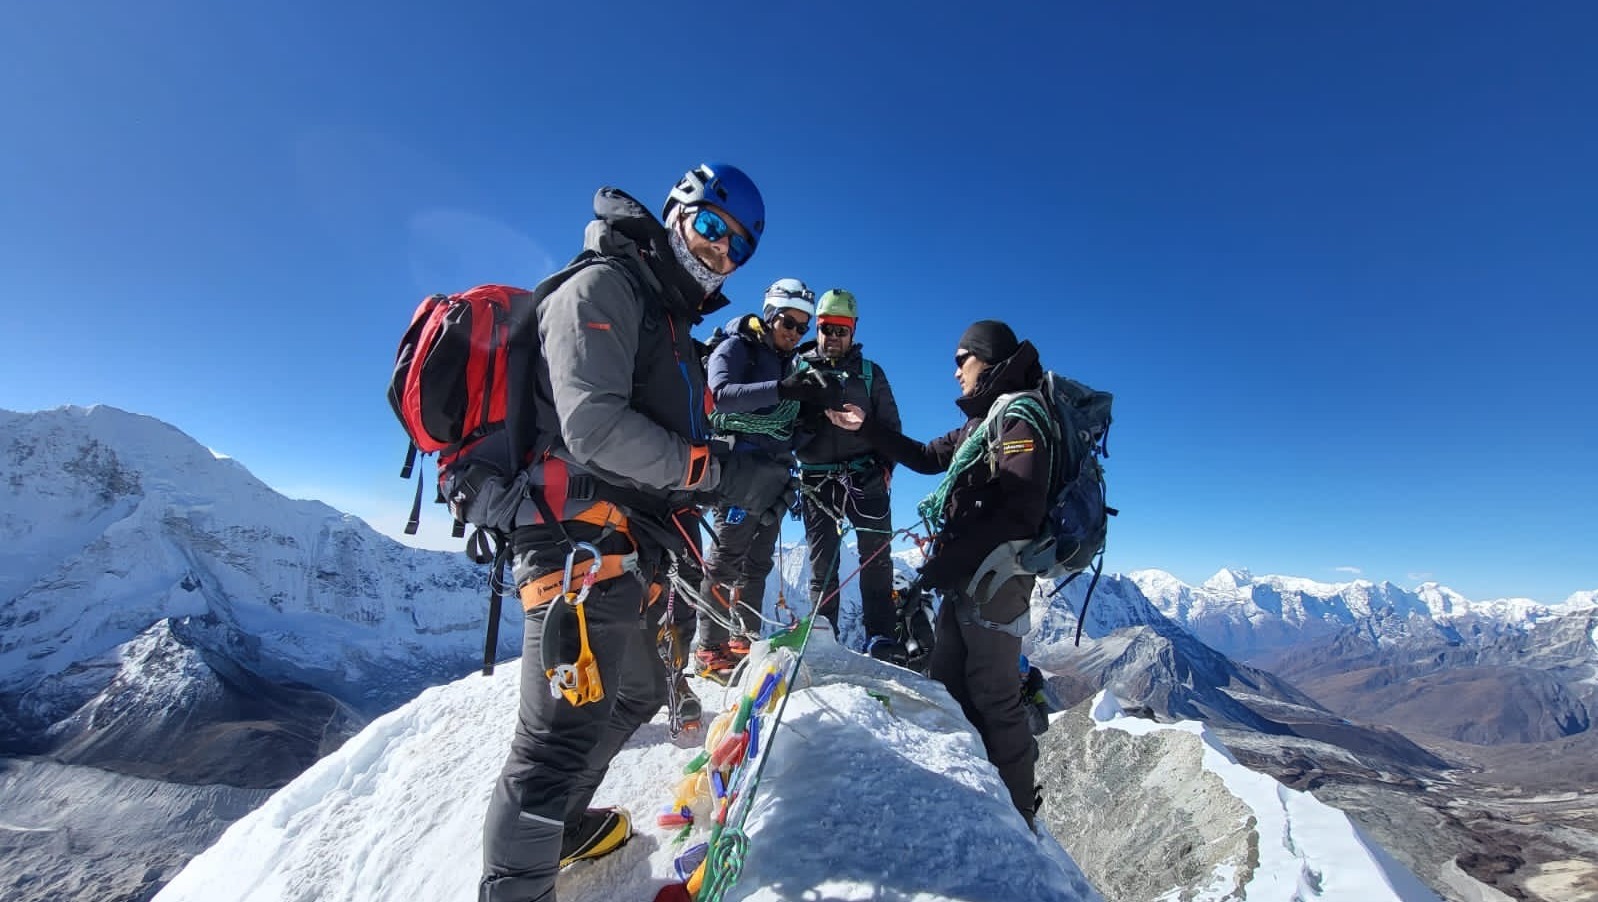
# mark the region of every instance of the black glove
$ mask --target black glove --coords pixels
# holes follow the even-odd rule
[[[945,561],[941,555],[935,553],[924,561],[913,582],[923,589],[940,589],[947,588],[948,576],[941,571],[948,569],[944,565]]]
[[[780,381],[777,386],[778,399],[799,401],[803,404],[829,408],[841,407],[843,402],[843,387],[840,381],[830,378],[823,372],[815,369],[806,368],[794,372]]]
[[[750,514],[762,515],[781,497],[791,481],[790,470],[788,464],[759,453],[735,453],[721,460],[719,482],[708,493],[712,502],[742,509]]]

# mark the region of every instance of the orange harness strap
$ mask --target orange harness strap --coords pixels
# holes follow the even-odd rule
[[[555,570],[542,576],[524,583],[518,590],[524,611],[530,611],[560,597],[564,587],[565,573],[561,570]],[[630,555],[614,554],[601,556],[601,565],[596,577],[596,582],[600,582],[621,576],[627,572],[627,565],[630,561]]]

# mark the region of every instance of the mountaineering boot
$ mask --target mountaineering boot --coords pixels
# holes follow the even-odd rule
[[[1035,769],[1036,747],[1034,743],[1034,749],[1029,756],[1020,761],[997,768],[1000,778],[1007,788],[1013,804],[1024,819],[1029,829],[1034,826],[1036,812],[1040,804],[1040,784],[1035,782]]]
[[[600,858],[625,845],[632,835],[630,817],[627,811],[621,808],[593,808],[585,811],[576,825],[568,827],[562,839],[560,866],[563,868],[579,860]]]
[[[750,642],[747,637],[739,636],[728,638],[725,648],[728,654],[736,658],[746,658],[750,651]]]
[[[866,646],[866,653],[871,657],[897,666],[904,667],[908,665],[909,656],[904,644],[892,638],[884,636],[874,636],[869,639]]]
[[[724,646],[718,644],[696,650],[695,657],[696,675],[725,685],[740,660],[729,654]]]
[[[686,731],[698,730],[701,726],[702,714],[702,703],[689,685],[684,674],[680,673],[676,675],[676,705],[675,714],[682,729]]]
[[[922,598],[917,598],[911,604],[901,608],[898,614],[897,632],[903,639],[907,651],[908,663],[904,665],[919,673],[924,673],[930,661],[936,638],[931,616],[930,605]]]

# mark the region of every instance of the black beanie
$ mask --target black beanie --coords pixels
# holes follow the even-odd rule
[[[1018,350],[1019,343],[1012,329],[1004,322],[993,320],[983,320],[972,324],[962,335],[958,345],[976,356],[979,360],[991,364],[1008,358]]]

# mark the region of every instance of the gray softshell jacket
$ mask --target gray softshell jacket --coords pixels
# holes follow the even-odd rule
[[[638,202],[618,189],[603,188],[595,195],[595,220],[586,227],[584,247],[607,257],[607,261],[580,269],[544,299],[538,310],[539,341],[537,419],[542,449],[597,476],[601,481],[667,503],[680,491],[714,488],[720,471],[713,466],[699,483],[689,485],[690,447],[708,442],[706,377],[689,330],[706,314],[728,304],[719,292],[702,301],[704,291],[675,259],[663,226]]]

